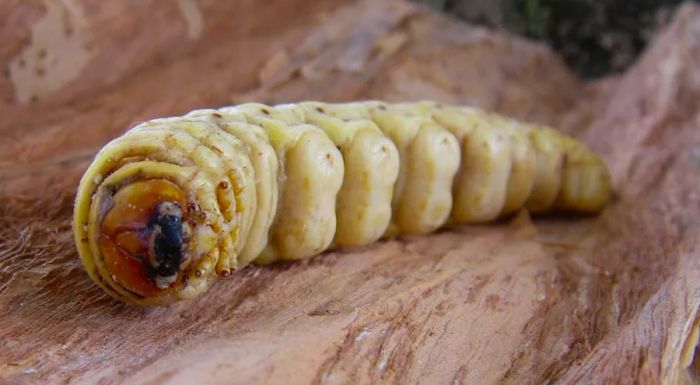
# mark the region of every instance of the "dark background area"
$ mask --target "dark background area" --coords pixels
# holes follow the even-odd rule
[[[621,72],[633,62],[661,25],[668,22],[674,10],[683,0],[415,0],[431,7],[470,22],[500,28],[538,40],[544,41],[563,56],[568,65],[585,78],[596,78],[611,73]]]

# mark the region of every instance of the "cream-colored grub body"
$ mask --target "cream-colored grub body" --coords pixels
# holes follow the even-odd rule
[[[182,117],[158,119],[137,125],[105,146],[98,154],[80,182],[74,217],[75,242],[87,272],[99,285],[114,297],[143,305],[164,304],[201,295],[217,277],[225,277],[251,263],[261,263],[308,258],[330,248],[360,246],[401,234],[427,234],[447,224],[484,223],[526,208],[535,214],[556,211],[595,213],[603,208],[612,195],[609,173],[603,161],[582,144],[553,129],[525,124],[476,109],[425,102],[392,104],[375,101],[336,104],[309,102],[274,106],[252,103],[212,110],[196,110]]]

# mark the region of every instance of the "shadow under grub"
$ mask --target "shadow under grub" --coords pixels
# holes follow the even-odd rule
[[[413,0],[466,21],[507,30],[514,33],[545,42],[561,55],[570,67],[580,75],[587,78],[597,78],[612,73],[622,72],[632,64],[650,41],[658,30],[670,21],[670,17],[683,0],[601,0],[595,1],[583,0]]]

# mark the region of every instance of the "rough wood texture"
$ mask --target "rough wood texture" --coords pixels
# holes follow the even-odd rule
[[[398,383],[444,384],[491,383],[688,383],[695,380],[700,364],[692,360],[697,335],[700,294],[700,193],[700,7],[685,5],[636,66],[622,76],[591,84],[580,82],[547,48],[518,38],[468,26],[395,0],[335,1],[251,1],[98,2],[67,0],[0,3],[0,63],[7,71],[0,83],[0,342],[0,383],[283,383],[287,384]],[[523,214],[509,223],[453,229],[430,236],[387,241],[361,250],[329,253],[305,262],[250,268],[220,283],[200,300],[164,308],[143,309],[115,302],[103,295],[82,270],[73,246],[69,224],[73,195],[80,174],[98,147],[138,120],[240,101],[350,100],[362,98],[405,100],[424,98],[478,105],[527,120],[552,124],[574,133],[606,156],[619,187],[619,200],[597,218],[548,218],[531,221]]]

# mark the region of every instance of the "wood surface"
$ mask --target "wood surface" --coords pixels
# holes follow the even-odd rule
[[[623,74],[594,82],[578,80],[548,48],[521,38],[467,25],[399,0],[316,1],[288,0],[101,2],[82,0],[9,1],[0,4],[0,126],[0,383],[143,384],[380,384],[694,383],[700,370],[700,362],[693,360],[699,328],[700,273],[700,6],[684,5],[635,66]],[[529,121],[551,124],[579,137],[603,155],[612,169],[618,193],[616,201],[598,217],[530,218],[525,214],[489,226],[463,226],[428,236],[397,239],[356,250],[326,253],[309,261],[248,268],[219,283],[200,299],[167,307],[144,309],[120,303],[105,296],[83,271],[74,248],[69,223],[77,180],[98,148],[137,121],[245,101],[282,102],[305,100],[345,101],[369,98],[397,101],[424,99],[476,105]]]

